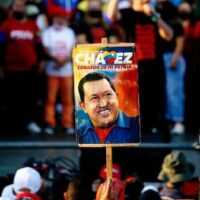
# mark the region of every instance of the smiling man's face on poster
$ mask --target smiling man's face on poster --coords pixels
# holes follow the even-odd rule
[[[119,105],[118,102],[118,96],[116,92],[112,89],[109,82],[105,79],[100,79],[102,80],[93,81],[85,83],[83,87],[84,93],[85,94],[84,98],[84,102],[80,103],[81,107],[90,117],[92,124],[96,127],[100,127],[105,128],[111,126],[116,120],[118,116]]]

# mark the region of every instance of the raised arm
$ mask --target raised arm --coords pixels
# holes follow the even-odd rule
[[[152,18],[153,18],[153,19],[157,24],[159,29],[159,33],[162,38],[168,41],[172,39],[173,37],[173,30],[160,16],[151,5],[149,1],[145,1],[147,2],[144,2],[142,6],[143,8],[144,13]]]
[[[107,16],[111,21],[115,21],[120,19],[121,17],[120,13],[118,9],[119,0],[110,0],[108,4],[107,15]]]

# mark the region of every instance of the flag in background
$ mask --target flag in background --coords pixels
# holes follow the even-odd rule
[[[48,15],[51,16],[57,14],[65,15],[70,18],[72,17],[76,9],[78,4],[81,1],[79,0],[44,0],[45,5],[47,12]]]

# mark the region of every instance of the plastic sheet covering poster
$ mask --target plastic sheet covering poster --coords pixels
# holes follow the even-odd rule
[[[138,91],[138,68],[135,53],[135,47],[134,43],[121,43],[114,45],[98,43],[100,44],[85,44],[76,45],[73,49],[73,60],[74,82],[75,110],[75,116],[76,138],[79,146],[84,147],[118,146],[125,146],[138,145],[140,141],[139,96]]]

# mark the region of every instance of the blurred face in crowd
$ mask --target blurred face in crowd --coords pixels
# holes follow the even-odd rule
[[[118,43],[119,41],[119,37],[116,35],[110,35],[108,38],[109,43],[114,44]]]
[[[88,17],[89,23],[97,23],[101,21],[102,19],[102,5],[101,1],[97,0],[90,0],[88,4]]]
[[[13,17],[17,19],[18,20],[20,20],[24,18],[25,14],[25,7],[26,1],[24,0],[15,0],[13,3],[12,9],[12,13]]]
[[[61,29],[67,25],[67,21],[65,16],[61,16],[57,15],[58,16],[54,16],[53,19],[53,23],[54,27],[56,30],[60,30]]]
[[[55,24],[64,25],[66,24],[66,18],[63,16],[55,16],[53,19],[53,23]]]
[[[92,122],[92,123],[95,127],[99,127],[103,128],[110,127],[117,120],[118,116],[118,96],[114,90],[111,87],[110,83],[105,79],[100,80],[85,82],[83,86],[84,94],[84,102],[80,103],[81,108],[88,114]]]
[[[192,8],[190,4],[186,2],[181,3],[178,7],[178,11],[179,17],[183,20],[190,20],[192,15]]]
[[[81,34],[77,34],[76,39],[78,44],[84,44],[88,43],[87,36],[85,33],[79,33]]]

